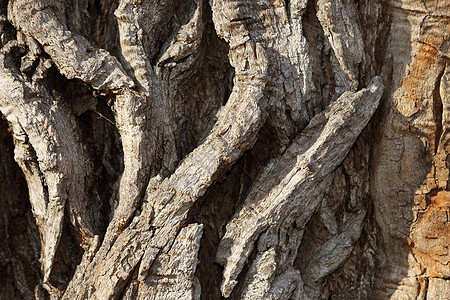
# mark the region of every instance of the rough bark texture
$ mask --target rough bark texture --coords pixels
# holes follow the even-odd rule
[[[448,145],[450,130],[450,3],[445,0],[241,0],[147,0],[0,0],[0,263],[0,299],[444,299],[450,294],[450,205]]]

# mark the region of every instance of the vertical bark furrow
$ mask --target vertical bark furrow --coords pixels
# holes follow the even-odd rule
[[[364,58],[364,45],[363,41],[357,20],[357,14],[355,4],[350,1],[322,0],[317,1],[317,16],[322,26],[332,48],[334,52],[334,56],[340,64],[337,66],[333,66],[337,82],[338,92],[339,94],[347,90],[355,91],[358,87],[359,75],[358,67]]]
[[[146,102],[145,96],[131,90],[126,90],[116,97],[113,109],[116,116],[116,122],[121,138],[124,157],[124,170],[121,176],[116,206],[112,208],[114,213],[114,217],[109,226],[106,239],[113,239],[117,234],[117,230],[126,226],[129,222],[131,217],[142,202],[143,194],[150,178],[153,155],[151,149],[155,149],[155,142],[149,134],[148,127],[148,106]]]
[[[197,256],[203,231],[203,225],[195,224],[190,224],[180,230],[171,247],[167,254],[161,253],[151,266],[148,275],[143,276],[138,284],[138,292],[135,299],[175,299],[200,300],[201,289],[198,280],[195,276],[196,267],[198,261]]]
[[[0,299],[33,299],[35,288],[38,289],[39,282],[41,277],[40,266],[36,263],[39,258],[40,247],[39,232],[36,227],[36,222],[33,217],[27,190],[26,182],[20,167],[16,163],[14,157],[15,148],[8,124],[4,115],[1,115],[0,126],[0,223]]]
[[[3,52],[1,59],[1,103],[0,108],[12,125],[17,146],[16,157],[25,174],[29,186],[30,200],[42,238],[42,267],[44,275],[44,283],[48,284],[54,261],[55,255],[61,235],[65,207],[68,206],[72,223],[80,232],[83,244],[89,244],[96,233],[96,224],[98,217],[91,208],[87,208],[87,198],[86,189],[89,185],[91,164],[81,144],[74,116],[62,100],[53,96],[46,87],[36,82],[27,82],[7,59],[8,53]],[[35,116],[30,117],[30,113]]]

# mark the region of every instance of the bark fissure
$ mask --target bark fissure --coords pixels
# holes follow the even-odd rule
[[[0,298],[73,299],[329,299],[389,299],[414,298],[441,299],[448,289],[448,202],[448,148],[450,108],[448,74],[449,7],[443,0],[423,4],[421,0],[340,0],[191,0],[187,1],[129,0],[0,0],[0,110],[9,124],[17,162],[24,175],[31,209],[29,222],[17,228],[37,227],[27,233],[0,228],[0,236],[8,239],[7,246],[0,246],[0,269],[7,277]],[[16,223],[20,216],[10,205],[14,195],[0,195],[0,207],[10,207],[0,213],[0,225]],[[18,261],[21,256],[34,261],[31,269]],[[380,101],[384,102],[370,126],[366,127]],[[0,183],[7,179],[8,170],[0,169]]]
[[[65,119],[69,114],[67,107],[51,94],[46,87],[37,82],[27,82],[6,58],[15,47],[13,42],[11,49],[3,48],[1,57],[2,67],[2,79],[3,91],[1,109],[11,123],[14,135],[17,139],[17,162],[33,161],[33,151],[36,156],[34,173],[28,171],[26,164],[21,165],[29,186],[30,199],[42,239],[43,247],[42,256],[44,283],[48,282],[53,265],[55,254],[60,240],[65,207],[68,197],[78,197],[78,199],[69,201],[70,217],[73,224],[80,230],[83,243],[89,244],[95,233],[96,228],[93,212],[84,208],[86,195],[83,189],[90,171],[90,164],[79,144],[78,132],[71,132],[67,130],[75,124],[73,117]],[[31,119],[25,114],[28,110],[36,113],[37,119]],[[55,113],[56,107],[63,112],[62,116]]]
[[[434,154],[437,154],[438,149],[440,140],[441,138],[443,127],[442,121],[443,107],[442,99],[440,94],[440,90],[441,80],[444,74],[445,70],[445,65],[442,69],[442,70],[436,79],[435,86],[433,90],[433,109],[434,117],[436,125],[435,135]]]

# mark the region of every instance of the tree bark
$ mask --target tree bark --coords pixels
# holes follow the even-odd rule
[[[242,0],[141,1],[137,0],[0,0],[0,155],[0,226],[0,299],[447,299],[450,289],[450,198],[447,156],[450,123],[449,74],[450,5],[448,1],[390,0]]]

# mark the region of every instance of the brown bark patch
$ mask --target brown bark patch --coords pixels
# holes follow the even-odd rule
[[[450,226],[450,191],[439,191],[437,194],[429,198],[429,206],[422,212],[418,216],[418,220],[414,226],[411,236],[414,246],[412,249],[414,254],[419,261],[426,269],[426,275],[434,277],[446,278],[450,277]]]
[[[428,101],[432,101],[432,105],[434,120],[434,126],[427,131],[427,138],[431,149],[436,154],[442,130],[442,112],[443,108],[441,98],[439,94],[439,85],[441,74],[439,74],[435,81],[430,81],[429,77],[434,75],[436,70],[442,62],[442,58],[439,52],[439,48],[432,45],[442,44],[442,41],[432,39],[428,39],[424,42],[420,42],[415,56],[410,66],[408,75],[403,78],[402,87],[405,92],[402,102],[410,109],[407,110],[419,111],[424,109],[427,105]],[[425,82],[437,82],[432,86],[426,86]]]
[[[404,77],[402,84],[402,86],[406,93],[406,97],[418,105],[421,99],[423,92],[423,82],[427,81],[430,74],[430,70],[431,66],[435,64],[439,58],[437,49],[425,43],[421,43],[418,48],[418,52],[413,61],[410,68],[411,71],[409,75]]]

